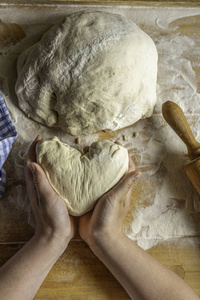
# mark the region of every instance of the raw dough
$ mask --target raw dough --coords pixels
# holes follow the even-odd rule
[[[20,108],[30,117],[37,121],[52,127],[60,127],[65,131],[73,135],[85,134],[104,129],[115,130],[129,125],[141,119],[151,115],[156,102],[157,56],[156,48],[151,38],[140,29],[132,21],[125,19],[122,15],[96,11],[75,13],[66,17],[63,22],[51,28],[42,38],[39,42],[21,54],[18,60],[18,79],[16,83],[16,91]]]
[[[107,140],[103,140],[92,144],[86,154],[83,154],[79,151],[65,143],[60,142],[57,137],[52,138],[54,139],[41,141],[37,143],[36,151],[37,155],[37,161],[41,166],[45,172],[48,179],[51,185],[54,189],[65,201],[70,214],[75,216],[79,216],[92,209],[99,198],[116,184],[126,172],[128,169],[128,163],[129,159],[127,150],[123,147]]]

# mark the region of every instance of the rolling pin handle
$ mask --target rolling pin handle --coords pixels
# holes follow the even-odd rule
[[[200,143],[197,142],[193,134],[185,116],[181,108],[175,103],[171,101],[168,101],[163,104],[162,109],[163,116],[166,121],[172,128],[182,140],[186,145],[188,149],[188,155],[191,160],[195,159],[200,156]]]

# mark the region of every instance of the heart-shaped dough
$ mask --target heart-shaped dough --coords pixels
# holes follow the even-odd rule
[[[100,197],[114,186],[128,170],[128,153],[125,148],[110,141],[104,140],[93,143],[86,154],[81,153],[81,152],[65,143],[60,142],[57,137],[55,137],[49,140],[43,140],[37,143],[36,149],[37,161],[43,169],[52,187],[65,201],[70,214],[76,216],[80,216],[93,208],[96,202]]]

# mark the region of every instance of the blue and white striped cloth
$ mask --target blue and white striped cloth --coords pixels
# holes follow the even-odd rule
[[[0,197],[2,196],[5,190],[6,177],[6,173],[4,169],[3,170],[3,165],[8,156],[9,153],[11,149],[12,145],[15,140],[17,136],[17,132],[15,127],[12,122],[7,108],[5,104],[2,96],[0,92]]]

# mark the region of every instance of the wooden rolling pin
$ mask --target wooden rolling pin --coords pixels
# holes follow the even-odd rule
[[[189,161],[185,162],[184,169],[188,177],[196,189],[200,196],[200,143],[197,142],[193,134],[185,116],[181,108],[175,103],[171,101],[168,101],[163,104],[162,108],[162,112],[164,117],[166,121],[172,128],[182,140],[185,144],[187,146],[188,152]]]

